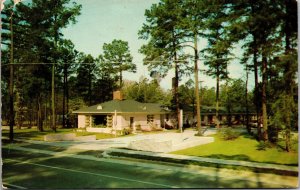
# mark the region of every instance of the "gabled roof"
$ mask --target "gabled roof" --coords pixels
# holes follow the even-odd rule
[[[156,103],[141,103],[134,100],[112,100],[103,103],[92,106],[74,111],[73,112],[73,113],[82,114],[100,114],[115,113],[115,111],[118,113],[153,113],[151,114],[157,113],[155,114],[161,113],[165,113],[169,112],[169,111],[161,107],[161,105]]]

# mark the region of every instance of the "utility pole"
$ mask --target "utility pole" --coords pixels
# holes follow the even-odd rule
[[[11,35],[11,39],[10,56],[10,73],[9,90],[9,98],[10,116],[10,123],[9,130],[10,128],[9,138],[12,143],[13,140],[13,132],[14,120],[14,116],[13,93],[14,95],[13,88],[13,76],[14,78],[13,64],[14,60],[13,59],[13,10],[12,8],[10,24]]]
[[[52,100],[52,105],[51,103],[52,107],[52,128],[56,133],[56,119],[55,115],[56,117],[55,112],[55,79],[54,81],[55,77],[54,79],[55,75],[54,73],[55,71],[55,64],[53,64],[52,67],[52,80],[51,82],[52,86],[51,84],[52,88],[51,94]]]
[[[53,64],[52,67],[51,87],[51,96],[52,100],[51,104],[52,110],[52,128],[55,133],[56,131],[56,121],[55,100],[55,64]],[[54,34],[54,38],[55,48],[59,47],[58,46],[58,30],[56,26],[55,26],[57,23],[57,14],[55,14],[54,17],[54,27],[55,29]],[[57,64],[57,55],[55,55],[55,61]],[[55,7],[57,6],[55,3]]]

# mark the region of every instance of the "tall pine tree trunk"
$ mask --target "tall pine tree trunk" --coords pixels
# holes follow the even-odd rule
[[[174,94],[176,109],[177,125],[177,129],[179,129],[180,125],[179,127],[180,115],[179,101],[178,86],[179,80],[178,63],[177,57],[176,46],[175,42],[174,40],[172,44],[173,46],[173,53],[175,70],[175,74],[174,89]],[[173,39],[175,39],[174,29],[172,33]]]
[[[257,132],[258,140],[261,140],[261,126],[260,128],[261,121],[260,116],[261,118],[260,108],[258,103],[260,98],[259,97],[258,80],[258,60],[257,62],[258,56],[257,38],[257,33],[256,31],[252,31],[251,33],[253,38],[253,63],[254,69],[255,87],[255,97],[256,105],[255,103],[256,110],[256,114]],[[253,17],[256,15],[255,2],[251,2],[251,13]]]
[[[65,108],[66,106],[66,65],[64,62],[64,74],[63,89],[63,119],[62,117],[63,121],[63,128],[67,127],[66,126],[66,122],[65,118],[66,112]]]
[[[20,81],[19,77],[20,71],[19,73],[20,69],[19,67],[18,67],[14,70],[16,74],[15,87],[15,100],[14,104],[15,110],[15,121],[17,128],[17,129],[21,129],[22,125],[21,127],[21,121],[20,123],[22,115],[21,112],[22,107],[21,102],[21,96]]]
[[[220,79],[219,74],[219,70],[217,67],[217,71],[216,84],[216,125],[218,130],[220,128],[219,119],[219,81]]]
[[[11,17],[10,21],[11,21],[10,25],[11,33],[11,39],[10,56],[10,72],[9,89],[9,101],[10,115],[10,119],[9,126],[10,124],[9,131],[10,129],[9,138],[12,143],[14,136],[13,132],[14,122],[14,103],[13,81],[14,77],[13,64],[14,60],[13,53],[13,10],[11,13]]]
[[[180,129],[178,128],[183,126],[181,124],[181,126],[179,125],[180,117],[181,117],[180,114],[179,102],[178,89],[178,82],[179,80],[178,69],[177,56],[175,51],[175,74],[174,89],[174,93],[175,99],[176,109],[177,121],[178,125],[177,128]]]
[[[43,130],[43,125],[42,112],[41,99],[41,95],[39,95],[38,98],[37,102],[38,104],[38,129],[41,133]]]
[[[228,79],[226,79],[226,95],[227,113],[228,111],[227,115],[228,113],[227,118],[228,126],[232,127],[230,126],[232,126],[232,122],[231,107],[230,96],[228,90]]]
[[[267,109],[267,98],[266,94],[267,76],[267,58],[265,54],[263,52],[262,57],[262,115],[263,133],[263,139],[264,141],[268,141],[268,126]],[[259,125],[258,127],[260,127]]]
[[[33,127],[32,126],[32,121],[33,117],[32,119],[33,113],[33,106],[31,106],[30,113],[30,117],[28,129],[29,128]]]
[[[284,101],[286,105],[285,106],[289,109],[285,109],[287,112],[285,114],[285,146],[286,151],[289,152],[291,148],[291,118],[293,113],[291,112],[294,110],[290,109],[295,106],[293,106],[294,102],[293,98],[290,94],[286,94],[284,97],[285,100]]]
[[[66,106],[67,118],[66,120],[67,128],[70,128],[70,120],[69,116],[70,118],[69,113],[69,93],[68,78],[68,72],[67,70],[66,83]]]
[[[52,79],[51,90],[51,94],[52,100],[51,98],[52,104],[52,128],[55,133],[56,131],[56,120],[55,105],[55,80],[54,82],[55,76],[55,64],[53,64],[52,67]]]
[[[91,91],[92,85],[91,72],[92,72],[91,67],[91,63],[88,64],[90,64],[89,67],[89,77],[88,81],[89,79],[88,90],[88,95],[89,101],[89,105],[90,107],[92,103],[91,102],[91,93],[92,89]]]
[[[195,90],[196,104],[197,122],[198,135],[202,135],[201,128],[201,113],[200,100],[201,102],[199,95],[199,87],[198,70],[198,56],[197,37],[197,33],[195,33],[194,40],[194,52],[195,56],[194,65],[195,85]]]
[[[290,71],[292,67],[291,62],[292,61],[288,60],[285,65],[284,68],[284,72],[285,90],[287,102],[289,102],[291,105],[294,104],[293,95],[293,76],[293,71]],[[285,23],[284,27],[285,37],[285,55],[288,56],[291,52],[290,53],[291,47],[291,41],[290,43],[291,33],[292,27],[291,27],[290,12],[293,12],[289,9],[294,5],[292,5],[291,0],[286,0],[285,3],[285,7],[286,11],[285,16]],[[289,112],[287,115],[286,120],[285,137],[286,151],[289,152],[290,150],[291,145],[290,141],[291,131],[292,121],[291,123],[292,117],[292,111],[291,108]],[[290,99],[290,101],[287,100]]]
[[[55,63],[53,63],[52,68],[52,76],[51,87],[52,93],[51,91],[52,99],[52,128],[55,133],[56,131],[56,116],[55,99],[55,65],[57,62],[57,57],[55,54]],[[58,41],[59,37],[58,30],[55,26],[54,29],[54,38],[55,48],[59,47],[58,46]],[[57,24],[57,15],[54,15],[54,23]],[[53,5],[56,6],[56,5],[57,4]],[[56,3],[58,3],[57,1]]]
[[[261,113],[260,115],[259,98],[258,80],[258,63],[257,59],[258,51],[256,44],[256,37],[257,36],[253,35],[254,41],[253,59],[254,65],[254,70],[255,86],[255,90],[256,110],[257,128],[258,141],[259,140],[261,140],[261,134],[260,119]]]
[[[249,112],[248,97],[248,67],[246,64],[246,82],[245,95],[246,111],[246,127],[249,134],[251,133],[251,129],[249,125]]]

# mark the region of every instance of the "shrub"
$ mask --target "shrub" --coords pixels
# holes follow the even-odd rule
[[[237,138],[238,138],[239,134],[239,133],[231,128],[223,128],[219,130],[219,132],[221,136],[222,139],[225,140],[233,140]]]
[[[136,129],[137,130],[141,130],[141,125],[138,121],[135,125]]]
[[[272,146],[270,143],[262,141],[261,140],[257,146],[257,150],[266,150],[267,148],[271,148]]]
[[[295,138],[296,137],[293,138],[292,136],[291,141],[291,149],[292,151],[296,151],[297,153],[298,149],[298,138],[297,137]]]
[[[268,126],[268,131],[267,129],[269,141],[273,143],[277,143],[278,141],[278,129],[274,126]]]
[[[123,134],[126,135],[128,135],[132,133],[132,130],[129,128],[124,128],[123,130]]]

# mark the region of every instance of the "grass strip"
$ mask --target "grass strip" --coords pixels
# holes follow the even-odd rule
[[[219,168],[223,168],[239,170],[243,170],[252,171],[258,173],[269,173],[281,175],[294,176],[298,176],[298,171],[281,170],[273,168],[264,168],[245,166],[232,165],[216,163],[201,161],[192,161],[184,159],[178,159],[163,157],[159,157],[146,155],[136,154],[129,154],[122,152],[111,152],[108,154],[112,156],[123,157],[127,157],[139,159],[149,160],[153,161],[168,162],[179,164],[190,165],[195,165],[209,167]]]
[[[286,152],[280,148],[275,146],[274,147],[266,148],[266,150],[259,150],[260,143],[255,139],[251,136],[247,134],[241,134],[237,139],[233,140],[223,140],[218,133],[213,136],[215,140],[214,142],[207,144],[192,147],[185,149],[175,151],[170,153],[174,154],[190,156],[194,156],[210,158],[214,158],[228,160],[234,160],[255,162],[262,163],[279,164],[289,166],[298,166],[298,152],[296,151]]]

